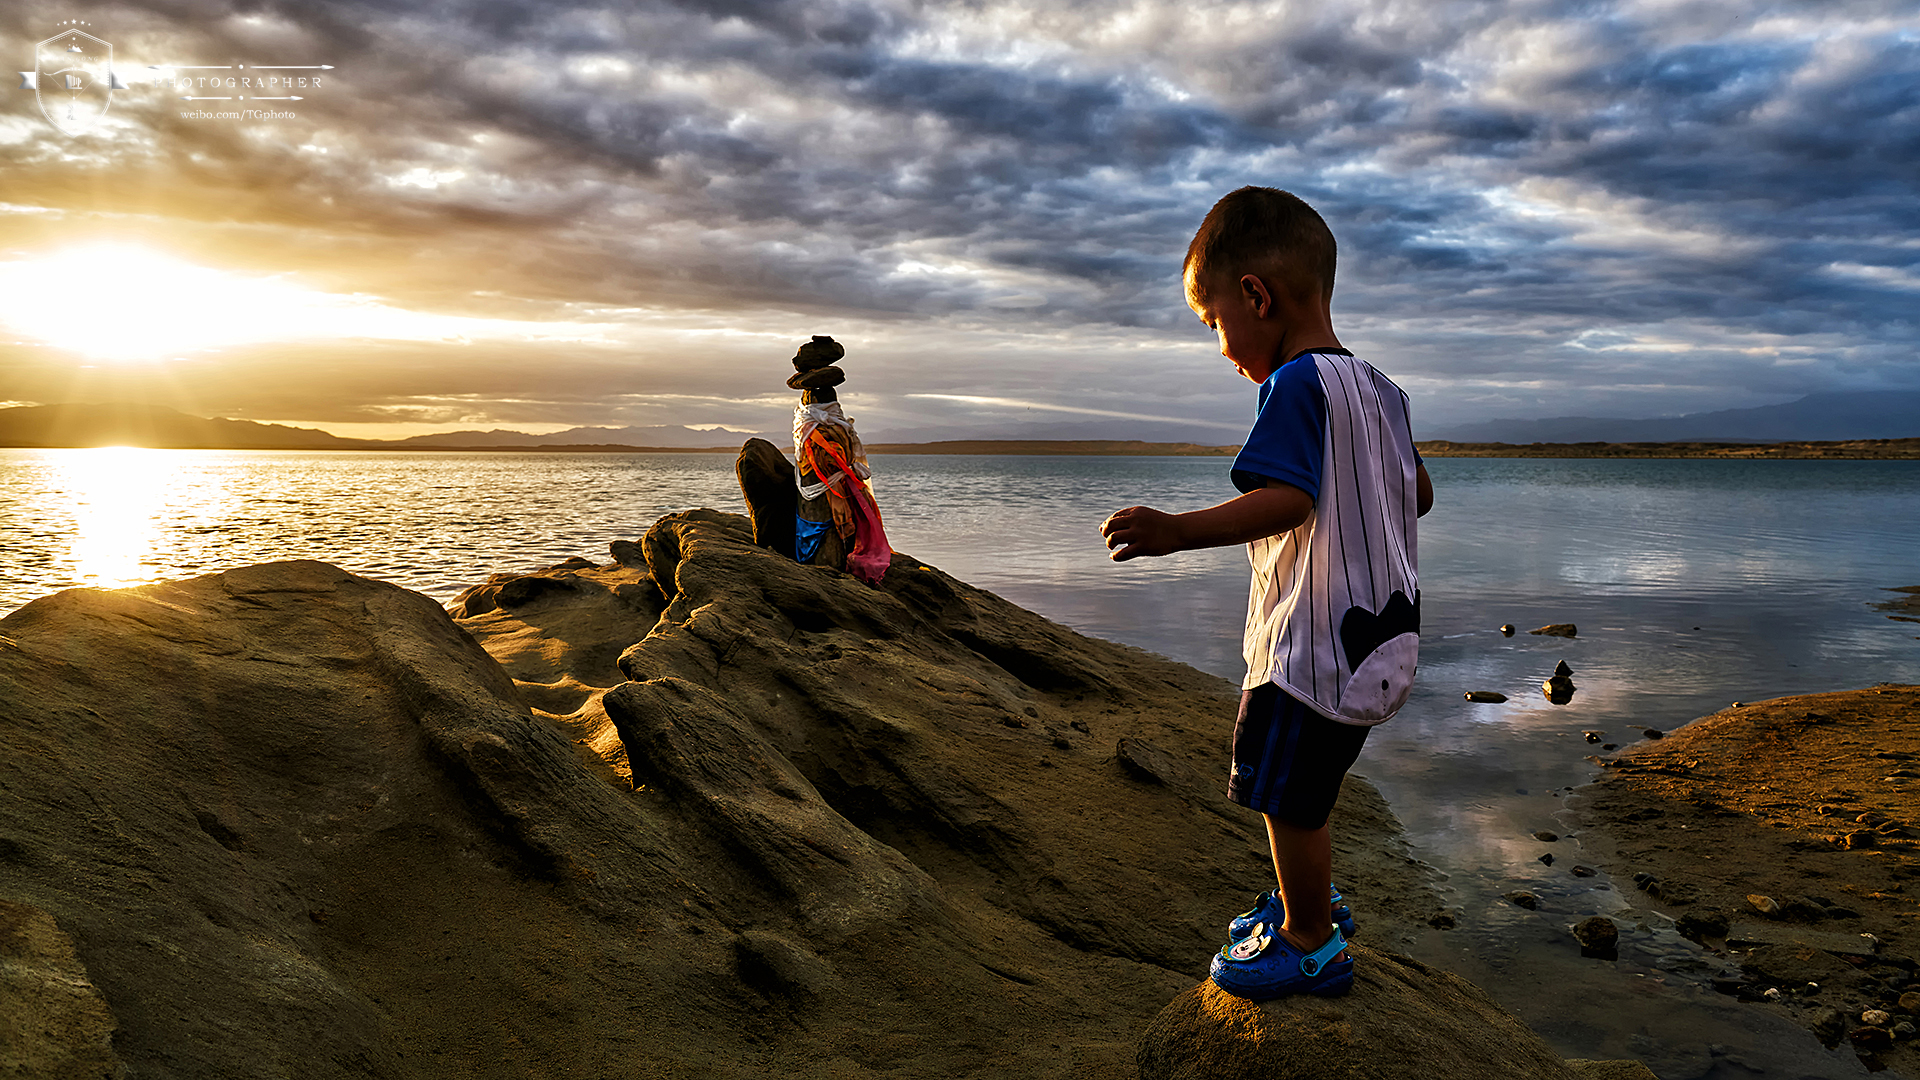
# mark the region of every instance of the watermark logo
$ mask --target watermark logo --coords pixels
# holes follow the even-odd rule
[[[91,24],[75,20],[65,24],[68,28],[35,45],[35,70],[18,72],[22,77],[21,90],[33,89],[41,112],[53,127],[71,138],[91,130],[108,112],[114,90],[128,89],[113,69],[113,45],[79,27]]]
[[[179,99],[191,102],[296,102],[305,100],[306,94],[291,91],[316,91],[332,78],[324,73],[334,71],[333,65],[151,65],[176,89],[184,91]],[[227,106],[196,106],[179,114],[184,119],[291,119],[296,115],[289,107]],[[210,75],[182,72],[216,72]],[[217,72],[237,72],[223,75]]]
[[[285,120],[297,117],[291,106],[271,103],[299,102],[332,81],[333,65],[312,64],[263,65],[238,63],[214,65],[149,64],[147,76],[135,82],[141,90],[173,89],[181,101],[194,103],[179,113],[180,118],[194,120]],[[115,70],[112,44],[83,28],[93,24],[78,19],[62,21],[60,32],[36,45],[34,71],[21,71],[20,90],[33,90],[43,116],[60,133],[74,138],[95,128],[107,113],[114,91],[131,89]],[[203,105],[199,102],[229,102],[233,105]]]

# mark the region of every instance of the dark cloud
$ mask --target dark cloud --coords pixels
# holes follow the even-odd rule
[[[984,365],[1024,396],[1069,405],[1087,396],[1157,393],[1086,342],[1136,339],[1180,370],[1213,371],[1174,280],[1189,232],[1218,194],[1247,182],[1285,186],[1316,203],[1341,236],[1343,329],[1416,387],[1423,410],[1542,409],[1566,394],[1669,414],[1830,389],[1916,384],[1911,310],[1920,283],[1920,55],[1910,2],[1647,5],[1598,1],[1404,6],[1359,2],[1275,13],[1233,7],[766,2],[594,4],[488,0],[454,3],[125,4],[108,13],[129,54],[192,58],[327,56],[340,73],[284,124],[189,121],[164,97],[128,95],[130,130],[73,144],[23,123],[0,142],[8,203],[45,208],[246,266],[300,270],[312,282],[422,307],[472,313],[567,303],[677,311],[719,321],[774,314],[941,335],[967,349],[1026,335],[1022,364]],[[501,417],[525,407],[604,413],[587,388],[619,366],[557,358],[544,370],[577,390],[516,394],[514,368],[424,352],[406,376],[377,363],[321,396],[347,411],[462,393],[497,397]],[[19,52],[56,13],[35,1],[0,16],[0,46]],[[901,345],[869,385],[904,391],[931,376]],[[0,247],[25,251],[50,227],[41,217],[0,214]],[[1226,395],[1186,402],[1214,419],[1239,414]],[[657,359],[643,348],[618,362],[643,371]]]

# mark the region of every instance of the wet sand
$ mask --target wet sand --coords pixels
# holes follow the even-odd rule
[[[1909,1031],[1890,1041],[1884,1033],[1903,1020],[1920,1028],[1920,979],[1915,958],[1920,955],[1920,686],[1883,685],[1864,689],[1735,704],[1664,737],[1630,746],[1608,761],[1606,774],[1571,801],[1584,850],[1638,909],[1668,916],[1721,967],[1718,989],[1815,1032],[1825,1042],[1858,1052],[1867,1068],[1920,1076],[1920,1041]],[[1861,1018],[1869,1010],[1885,1010],[1875,1032]]]

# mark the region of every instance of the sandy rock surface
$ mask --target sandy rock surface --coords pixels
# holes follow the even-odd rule
[[[1795,1020],[1832,1045],[1851,1045],[1874,1068],[1890,1066],[1899,1074],[1920,1076],[1920,1055],[1911,1036],[1893,1037],[1892,1024],[1920,1022],[1920,857],[1920,687],[1890,685],[1845,692],[1797,696],[1737,705],[1616,755],[1605,775],[1572,804],[1583,824],[1582,845],[1625,887],[1636,906],[1673,917],[1681,931],[1738,964],[1743,976],[1722,988]],[[1876,1034],[1860,1018],[1871,1009],[1888,1015]]]
[[[1258,819],[1224,802],[1220,783],[1234,687],[1143,651],[1085,638],[900,555],[881,589],[754,548],[745,518],[698,511],[666,518],[618,563],[495,578],[445,610],[424,597],[314,562],[278,563],[134,590],[62,592],[0,621],[0,901],[70,985],[73,1045],[142,1077],[913,1076],[1130,1077],[1140,1030],[1203,974],[1227,919],[1271,879]],[[1355,780],[1342,793],[1339,874],[1368,944],[1390,946],[1438,906],[1377,793]],[[5,1013],[47,986],[0,979]],[[0,932],[0,970],[22,953]]]
[[[0,1076],[38,1078],[42,1080],[117,1080],[127,1073],[111,1046],[116,1022],[76,955],[71,940],[48,913],[29,905],[0,900]]]
[[[1444,1077],[1448,1080],[1575,1080],[1579,1075],[1540,1039],[1468,981],[1401,956],[1377,952],[1355,944],[1354,990],[1339,999],[1299,995],[1256,1004],[1226,994],[1207,981],[1187,991],[1165,1008],[1142,1034],[1138,1054],[1139,1080],[1403,1080],[1406,1076]]]

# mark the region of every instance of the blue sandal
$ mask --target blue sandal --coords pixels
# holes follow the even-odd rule
[[[1256,924],[1265,923],[1277,926],[1284,923],[1286,915],[1283,903],[1277,888],[1261,893],[1256,897],[1252,908],[1231,920],[1228,929],[1228,939],[1233,942],[1245,938]],[[1357,929],[1351,909],[1335,886],[1331,888],[1331,920],[1344,938],[1351,940],[1357,935]]]
[[[1258,923],[1248,935],[1225,946],[1211,959],[1210,978],[1223,992],[1256,1002],[1303,992],[1325,997],[1342,996],[1351,989],[1353,974],[1352,958],[1337,959],[1348,945],[1339,929],[1334,929],[1326,943],[1310,953],[1304,953],[1292,946],[1272,923]]]

